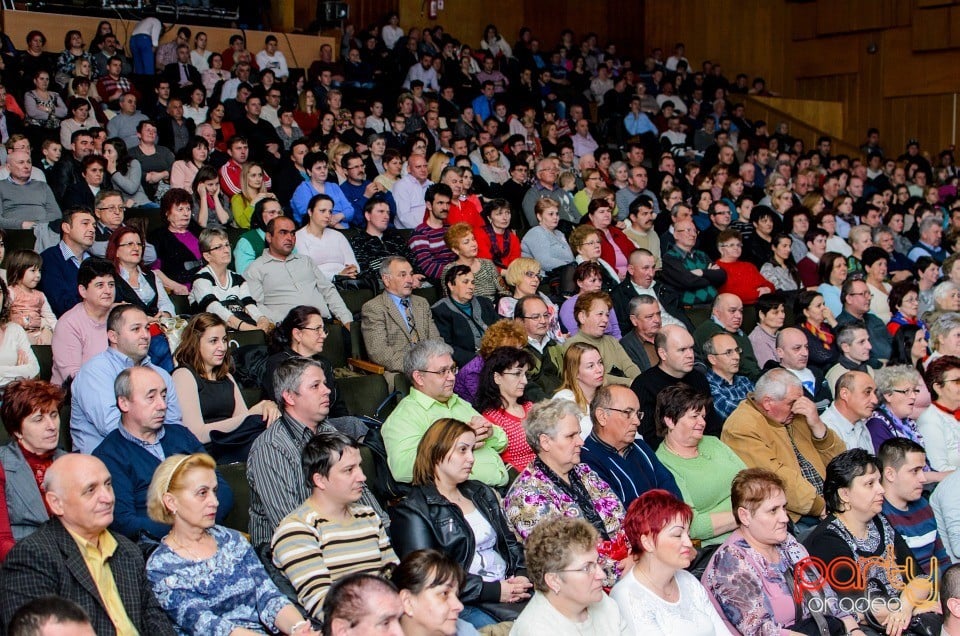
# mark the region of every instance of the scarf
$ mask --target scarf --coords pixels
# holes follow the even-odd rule
[[[610,536],[602,519],[594,507],[592,500],[575,469],[568,473],[569,484],[566,482],[544,463],[538,456],[534,461],[534,466],[546,475],[556,488],[573,500],[579,508],[585,520],[595,527],[604,541],[610,541]]]
[[[511,229],[507,228],[502,235],[503,243],[503,248],[498,241],[498,236],[489,223],[483,227],[490,241],[491,259],[498,269],[504,269],[508,266],[504,262],[504,258],[508,256],[511,242],[513,237],[513,233]]]
[[[943,406],[936,401],[933,401],[933,405],[939,410],[952,416],[956,420],[960,423],[960,409],[953,410]]]
[[[814,325],[808,321],[804,323],[804,327],[824,344],[825,348],[831,348],[834,341],[834,335],[827,331],[819,327]]]

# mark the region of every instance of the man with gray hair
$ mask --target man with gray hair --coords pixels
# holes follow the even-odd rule
[[[115,399],[120,413],[120,426],[107,435],[93,452],[107,467],[111,475],[115,499],[114,516],[111,529],[135,541],[144,538],[156,541],[165,536],[170,529],[168,525],[152,521],[147,514],[147,494],[154,473],[163,460],[177,454],[205,453],[204,447],[186,426],[165,425],[167,390],[164,378],[155,370],[146,366],[134,366],[121,370],[114,382]],[[218,474],[218,496],[217,522],[221,524],[233,507],[233,494],[225,480]]]
[[[621,338],[620,344],[634,363],[640,368],[642,372],[659,363],[660,359],[656,351],[655,340],[656,334],[662,329],[662,313],[660,305],[656,297],[645,295],[640,295],[630,300],[628,306],[630,322],[634,328]]]
[[[706,375],[713,401],[714,408],[721,418],[726,419],[754,388],[753,382],[747,377],[739,372],[743,353],[738,343],[730,333],[718,332],[709,338],[702,346],[709,368]]]
[[[721,438],[749,467],[764,468],[776,473],[784,482],[788,513],[801,531],[812,529],[826,513],[823,496],[823,482],[826,472],[826,466],[833,457],[845,450],[844,442],[822,422],[812,401],[804,395],[800,380],[787,370],[774,368],[761,376],[752,394],[738,406],[725,422]]]
[[[915,263],[920,257],[927,256],[933,259],[940,266],[946,258],[948,254],[941,245],[943,230],[940,220],[933,216],[929,216],[921,221],[919,227],[919,240],[910,251],[908,254],[908,258]]]
[[[870,335],[862,323],[853,322],[839,327],[836,333],[836,342],[841,354],[837,362],[824,374],[831,395],[835,397],[834,391],[839,377],[848,371],[861,371],[873,377],[873,370],[868,364],[873,346]]]
[[[540,159],[536,166],[536,177],[523,199],[522,204],[523,212],[529,227],[535,227],[539,224],[535,212],[535,205],[538,200],[545,197],[558,201],[561,223],[560,229],[566,234],[570,234],[566,228],[571,228],[582,220],[574,207],[573,196],[558,185],[559,170],[557,161],[551,157]]]
[[[379,269],[384,291],[363,305],[360,323],[366,349],[371,360],[391,372],[401,372],[404,356],[412,345],[422,340],[442,338],[433,320],[429,304],[423,297],[412,294],[418,283],[410,262],[402,256],[388,256],[381,261]]]
[[[458,369],[452,357],[453,349],[440,339],[427,339],[414,344],[403,358],[403,371],[412,384],[409,394],[401,401],[383,424],[382,433],[390,470],[394,478],[400,482],[411,482],[412,468],[420,440],[428,428],[439,418],[452,418],[465,422],[474,429],[477,439],[474,449],[474,462],[471,478],[493,486],[504,486],[508,480],[507,470],[499,454],[507,446],[507,436],[503,429],[483,417],[469,404],[454,393],[454,385]]]
[[[857,278],[849,278],[842,284],[840,297],[843,309],[837,317],[837,324],[841,326],[852,323],[860,323],[869,332],[869,339],[872,345],[872,353],[871,366],[877,368],[881,366],[881,362],[889,359],[892,352],[892,337],[886,327],[885,322],[870,311],[872,294],[865,280]]]
[[[710,338],[719,333],[724,333],[732,337],[740,350],[738,373],[748,378],[752,381],[756,381],[761,375],[761,370],[754,352],[752,343],[747,336],[741,329],[744,313],[743,302],[736,294],[726,293],[720,293],[713,302],[710,320],[704,322],[699,325],[694,333],[694,339],[700,352],[704,354],[705,360],[705,344]]]
[[[302,452],[309,440],[318,432],[338,430],[327,419],[330,407],[330,391],[326,383],[322,365],[313,359],[294,357],[286,360],[277,367],[273,377],[274,391],[283,415],[256,438],[247,460],[247,477],[250,488],[250,540],[263,562],[272,568],[269,544],[276,528],[282,519],[308,499],[311,491],[303,475],[301,464]],[[371,492],[365,486],[360,502],[375,510],[385,525],[389,525],[389,519]],[[366,430],[344,426],[342,432],[354,439],[360,438]]]

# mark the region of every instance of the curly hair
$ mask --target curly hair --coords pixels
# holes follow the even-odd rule
[[[506,346],[496,349],[485,358],[485,363],[479,377],[478,386],[473,403],[474,409],[482,414],[485,410],[504,408],[504,402],[499,387],[495,381],[495,374],[502,374],[509,369],[528,370],[534,367],[535,363],[532,355],[524,349]],[[521,404],[529,403],[529,399],[522,396],[517,401]]]
[[[571,565],[571,552],[576,551],[588,551],[595,548],[598,538],[597,532],[591,524],[583,519],[554,516],[538,523],[527,538],[525,546],[526,562],[530,580],[537,591],[545,594],[550,591],[544,577],[549,573],[555,573]]]
[[[178,366],[184,366],[193,370],[199,375],[203,376],[205,367],[200,350],[200,342],[207,330],[217,327],[223,327],[226,332],[226,324],[220,317],[208,312],[203,312],[194,316],[189,322],[182,333],[181,342],[174,356]],[[224,380],[232,370],[232,357],[229,351],[221,364],[215,368],[210,370],[216,380]]]

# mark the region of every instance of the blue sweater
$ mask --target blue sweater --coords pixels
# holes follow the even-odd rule
[[[907,510],[900,510],[884,499],[882,511],[884,515],[910,548],[923,574],[930,574],[931,558],[937,558],[937,566],[941,576],[952,564],[938,532],[938,528],[933,509],[925,497],[921,497],[915,501],[908,504]]]
[[[53,311],[58,318],[75,305],[81,301],[78,289],[78,274],[79,268],[71,261],[65,260],[59,243],[41,252],[42,260],[40,288],[45,295]]]
[[[167,525],[152,521],[147,514],[147,492],[155,470],[161,463],[159,459],[141,446],[124,437],[118,428],[108,434],[92,454],[102,460],[111,474],[115,498],[114,517],[111,529],[133,540],[137,540],[142,532],[158,539],[166,535],[171,528]],[[166,458],[179,453],[187,454],[206,452],[203,446],[186,427],[177,425],[165,425],[160,445]],[[233,494],[223,477],[217,473],[219,504],[216,517],[221,524],[233,507]]]
[[[682,501],[682,495],[671,472],[662,464],[653,451],[642,439],[636,439],[633,445],[628,447],[624,455],[617,453],[615,449],[591,433],[586,439],[581,450],[581,460],[609,484],[614,493],[618,496],[626,509],[635,498],[652,489],[665,489]]]

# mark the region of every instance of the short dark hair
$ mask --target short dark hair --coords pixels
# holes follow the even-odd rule
[[[854,479],[870,472],[871,465],[878,472],[882,472],[876,457],[865,450],[857,447],[846,451],[834,457],[827,466],[823,489],[823,495],[828,512],[836,514],[845,511],[845,505],[840,498],[839,490],[850,487]]]
[[[329,161],[327,156],[323,151],[308,152],[303,159],[303,167],[309,172],[316,163],[328,164]]]
[[[66,623],[91,624],[89,617],[79,605],[72,601],[62,597],[52,595],[36,598],[21,606],[12,617],[7,632],[8,636],[40,636],[43,626],[51,622],[59,624]]]
[[[664,418],[669,418],[675,422],[681,418],[690,410],[697,411],[701,410],[709,411],[712,407],[712,399],[710,395],[702,393],[683,383],[679,383],[669,387],[660,392],[657,397],[654,417],[657,435],[666,436],[667,430]]]
[[[313,488],[313,477],[316,473],[323,477],[328,477],[332,468],[340,459],[347,448],[359,449],[358,443],[339,431],[323,431],[317,433],[308,441],[301,454],[301,466],[308,487]]]
[[[882,468],[891,467],[897,470],[904,464],[908,453],[925,453],[924,447],[909,438],[893,437],[883,442],[879,448],[877,458]]]
[[[424,198],[425,202],[432,204],[434,201],[437,195],[445,196],[450,199],[453,197],[452,190],[447,184],[441,183],[435,183],[427,188]]]
[[[779,307],[785,307],[786,303],[786,296],[780,292],[773,292],[759,296],[756,302],[755,306],[758,316],[762,313],[765,314]]]
[[[82,262],[78,270],[78,286],[87,287],[97,278],[107,276],[115,279],[116,273],[114,264],[102,258],[96,257],[90,257]]]

